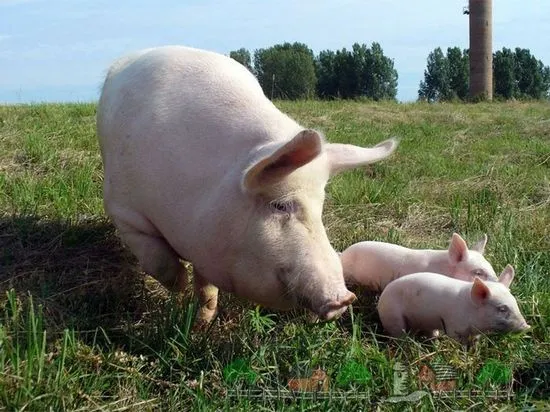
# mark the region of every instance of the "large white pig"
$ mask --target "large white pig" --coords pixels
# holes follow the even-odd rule
[[[305,128],[277,109],[265,96],[255,77],[239,63],[223,55],[181,46],[167,46],[141,51],[120,59],[111,66],[102,89],[97,116],[97,127],[104,169],[104,206],[123,240],[138,258],[143,268],[169,289],[180,292],[186,284],[186,275],[179,258],[193,263],[195,289],[200,301],[199,320],[210,321],[216,312],[218,288],[272,308],[287,309],[298,306],[307,307],[323,319],[330,320],[340,315],[356,297],[345,286],[340,261],[327,236],[322,220],[324,189],[329,177],[341,171],[378,161],[389,156],[398,144],[391,138],[369,149],[346,144],[327,144],[319,132]]]
[[[498,278],[492,266],[483,255],[487,239],[486,234],[469,249],[463,238],[458,233],[453,233],[449,247],[445,250],[421,249],[413,249],[390,243],[374,241],[365,241],[356,243],[347,248],[340,254],[345,278],[348,283],[360,284],[375,292],[380,292],[392,281],[408,274],[420,272],[428,272],[446,275],[460,280],[473,281],[476,276],[483,280],[497,281]]]
[[[423,272],[406,275],[390,283],[381,294],[377,307],[382,325],[389,335],[396,337],[410,331],[432,336],[441,330],[451,337],[464,343],[482,332],[519,332],[530,328],[521,313],[516,300],[508,289],[514,277],[514,268],[508,264],[500,275],[498,282],[491,281],[485,282],[476,277],[473,282],[464,281],[433,273]]]

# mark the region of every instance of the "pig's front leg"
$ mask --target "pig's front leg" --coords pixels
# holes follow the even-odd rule
[[[380,313],[380,319],[384,328],[388,335],[394,337],[398,337],[402,335],[407,332],[407,323],[404,315],[397,310],[392,310],[393,308],[389,309],[391,310],[384,311]]]
[[[193,275],[194,279],[194,290],[199,302],[199,307],[197,315],[197,321],[199,325],[209,324],[214,318],[217,312],[218,294],[218,288],[210,283],[208,280],[203,277],[195,270]]]
[[[167,289],[173,292],[183,292],[187,284],[187,270],[181,263],[177,254],[167,242],[161,237],[152,234],[133,226],[114,216],[113,220],[118,223],[119,233],[122,240],[137,257],[144,271],[153,277]]]
[[[447,333],[450,337],[456,340],[462,344],[468,346],[471,341],[472,332],[470,328],[462,329],[453,327],[449,327],[449,329]]]

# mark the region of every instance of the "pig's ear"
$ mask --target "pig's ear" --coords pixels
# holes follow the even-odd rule
[[[511,283],[514,278],[515,273],[514,269],[512,265],[508,264],[504,269],[499,278],[499,282],[508,288],[509,288]]]
[[[470,249],[478,252],[482,254],[484,253],[485,248],[487,241],[487,234],[484,234],[482,238],[474,245],[470,248]]]
[[[471,298],[473,302],[477,305],[483,305],[490,296],[490,290],[486,284],[482,280],[475,276],[471,290]]]
[[[254,192],[263,187],[268,186],[277,182],[298,168],[308,163],[318,156],[321,152],[323,143],[319,134],[312,130],[303,130],[291,140],[266,157],[263,158],[252,165],[245,171],[242,183],[244,189],[248,191]]]
[[[450,245],[448,250],[450,262],[451,264],[455,265],[463,261],[467,258],[468,250],[467,244],[461,236],[457,233],[453,233]]]
[[[329,163],[330,175],[333,176],[343,171],[376,162],[384,159],[392,154],[398,145],[398,141],[395,137],[382,142],[371,148],[366,148],[348,144],[339,144],[333,143],[325,145]]]

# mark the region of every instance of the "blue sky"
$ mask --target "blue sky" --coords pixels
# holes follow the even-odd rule
[[[428,53],[439,46],[445,49],[450,46],[468,47],[468,17],[462,14],[462,8],[468,4],[467,0],[371,0],[159,0],[155,1],[127,0],[0,0],[0,102],[75,101],[92,101],[98,98],[100,84],[108,66],[116,57],[133,50],[165,44],[182,44],[225,53],[243,47],[253,50],[278,43],[299,41],[305,43],[316,53],[324,49],[350,48],[354,42],[370,44],[375,40],[380,43],[386,55],[393,59],[399,74],[398,99],[405,101],[416,100],[418,84],[422,79]],[[550,66],[550,0],[493,0],[493,49],[521,47],[527,48],[546,64]]]

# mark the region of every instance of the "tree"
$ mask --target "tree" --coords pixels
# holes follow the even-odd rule
[[[335,52],[328,50],[321,51],[315,60],[315,65],[317,80],[316,92],[319,97],[324,99],[333,98],[338,95],[338,78],[335,71]]]
[[[515,61],[515,77],[517,84],[518,97],[523,98],[528,97],[536,99],[540,99],[548,96],[548,92],[550,84],[550,80],[548,77],[548,67],[545,67],[542,62],[538,60],[530,53],[529,49],[516,48],[514,53]]]
[[[357,97],[359,94],[359,74],[356,66],[356,62],[352,53],[343,48],[344,49],[336,51],[334,69],[337,82],[337,96],[344,99],[349,99]]]
[[[514,52],[506,47],[494,53],[493,58],[493,70],[494,92],[495,96],[506,99],[517,98],[529,98],[538,99],[549,98],[550,86],[550,68],[532,56],[528,49],[516,48]],[[462,51],[457,47],[447,49],[446,57],[439,47],[428,55],[427,68],[424,73],[424,80],[420,82],[419,93],[419,99],[430,101],[441,101],[455,98],[466,99],[468,95],[469,77],[469,57],[467,49]]]
[[[518,95],[515,74],[515,57],[513,52],[507,48],[503,48],[502,51],[495,52],[493,59],[493,69],[494,95],[505,99],[510,99]]]
[[[469,53],[467,49],[462,51],[459,47],[447,48],[447,59],[449,79],[450,97],[453,98],[458,98],[462,100],[466,99],[468,97],[469,89]]]
[[[493,70],[495,95],[505,99],[518,98],[526,98],[541,99],[549,97],[550,85],[550,68],[530,54],[529,49],[516,48],[514,52],[506,47],[494,54],[493,63]]]
[[[232,50],[230,53],[230,57],[242,64],[244,66],[252,72],[253,71],[251,61],[251,57],[250,53],[247,49],[243,48],[241,48],[233,52]]]
[[[375,100],[392,99],[396,99],[397,90],[398,74],[394,66],[393,61],[384,55],[380,44],[374,42],[369,50],[363,45],[365,52],[365,60],[360,77],[361,81],[362,95]]]
[[[320,98],[342,98],[347,99],[351,98],[366,97],[376,100],[387,99],[395,99],[397,92],[397,72],[394,68],[393,61],[384,55],[382,49],[378,43],[373,43],[370,49],[364,44],[354,43],[351,52],[344,48],[335,52],[329,51],[322,51],[316,60],[316,67],[318,78],[317,90]]]
[[[424,72],[424,79],[420,84],[418,94],[419,92],[419,99],[431,102],[435,101],[446,100],[451,96],[451,92],[449,80],[449,72],[448,61],[442,50],[438,47],[428,55],[427,64],[427,68]]]
[[[314,96],[317,79],[316,76],[313,52],[304,44],[300,43],[285,43],[276,45],[266,49],[259,49],[254,52],[254,66],[258,80],[266,96],[273,98],[281,98],[292,99],[309,98]]]

